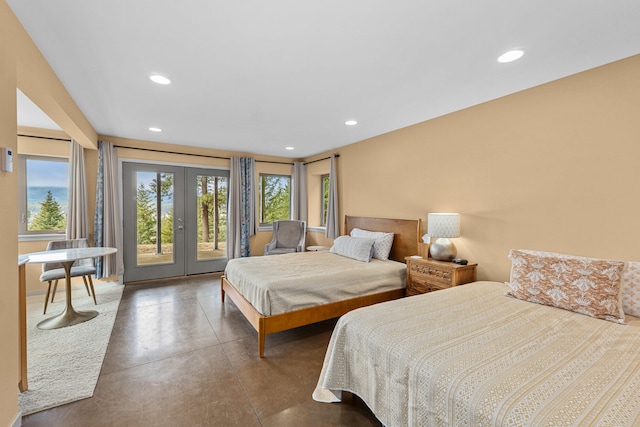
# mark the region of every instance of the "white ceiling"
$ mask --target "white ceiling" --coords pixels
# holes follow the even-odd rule
[[[98,134],[288,157],[305,157],[394,130],[604,64],[640,53],[640,0],[484,0],[326,0],[322,1],[270,0],[190,0],[120,0],[98,1],[60,0],[6,0]],[[495,58],[512,47],[526,50],[522,60],[500,65]],[[160,87],[147,78],[154,72],[166,75],[174,83]],[[33,120],[30,113],[20,101],[18,115],[20,124]],[[346,119],[357,119],[358,126],[344,126]],[[150,125],[164,129],[160,134],[148,131]],[[295,146],[295,151],[285,151],[284,146]]]

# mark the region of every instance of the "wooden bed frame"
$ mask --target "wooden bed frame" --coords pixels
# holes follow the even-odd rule
[[[265,335],[274,333],[338,317],[354,309],[378,303],[403,297],[405,293],[405,288],[398,289],[315,306],[275,315],[265,316],[259,313],[223,275],[221,279],[221,297],[224,305],[226,293],[258,333],[258,340],[259,356],[264,358]],[[418,243],[422,233],[422,227],[421,220],[387,219],[364,217],[345,216],[345,229],[347,236],[353,228],[358,228],[371,231],[394,232],[394,240],[389,258],[396,261],[404,262],[406,256],[418,254]]]

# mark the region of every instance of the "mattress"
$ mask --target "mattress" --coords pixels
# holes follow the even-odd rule
[[[383,424],[390,426],[574,426],[640,426],[640,319],[628,315],[624,325],[505,296],[506,284],[492,282],[476,282],[449,289],[380,304],[352,311],[339,320],[332,336],[317,387],[313,394],[315,400],[323,402],[339,402],[343,390],[359,395]]]
[[[369,263],[358,261],[325,251],[319,252],[305,252],[271,256],[230,259],[225,270],[225,277],[253,306],[257,311],[266,316],[288,312],[304,308],[405,287],[406,283],[406,265],[397,261],[372,259]]]

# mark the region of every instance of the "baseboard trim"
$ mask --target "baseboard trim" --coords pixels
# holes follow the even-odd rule
[[[22,414],[23,413],[19,412],[18,413],[12,424],[11,423],[10,427],[21,427],[22,418]]]

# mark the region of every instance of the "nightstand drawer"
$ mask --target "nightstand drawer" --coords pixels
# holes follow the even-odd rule
[[[427,280],[432,283],[442,284],[444,288],[451,286],[452,274],[451,269],[447,269],[437,266],[415,263],[410,263],[410,276],[416,280]]]
[[[430,282],[419,277],[413,276],[412,280],[408,285],[406,290],[407,296],[416,295],[420,294],[448,288],[449,286],[445,284],[441,285],[433,282]]]
[[[405,260],[407,264],[406,296],[421,294],[452,287],[475,281],[476,277],[476,264],[459,265],[448,262],[437,261],[428,258],[412,257],[407,257]]]

